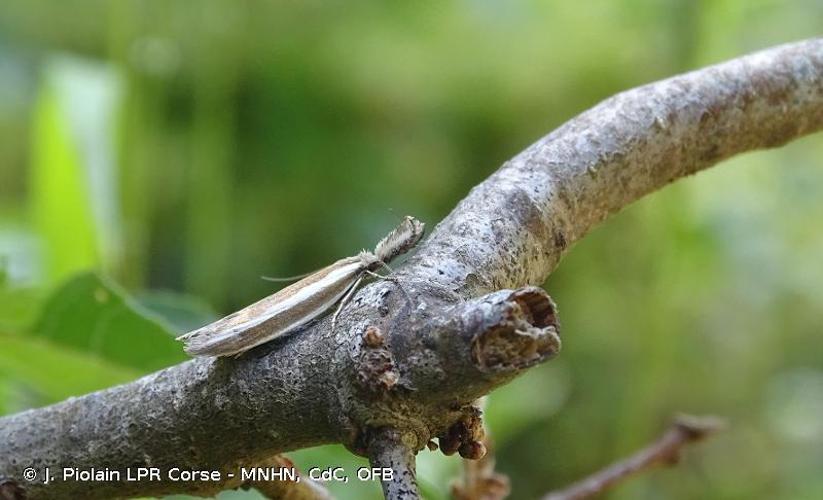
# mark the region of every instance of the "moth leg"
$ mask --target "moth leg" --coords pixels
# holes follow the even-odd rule
[[[333,335],[336,325],[337,319],[343,308],[351,298],[351,297],[364,277],[362,274],[354,283],[346,294],[342,299],[338,307],[332,317],[331,328],[331,332]]]
[[[388,280],[392,280],[397,281],[394,279],[387,275],[382,275],[369,270],[365,270],[365,273],[371,276],[376,278]]]
[[[389,277],[391,276],[386,275],[382,275],[367,269],[366,268],[365,273],[377,278],[384,279],[392,281],[396,283],[399,282],[394,278]],[[378,263],[389,271],[389,273],[394,273],[393,269],[386,263],[381,261]]]

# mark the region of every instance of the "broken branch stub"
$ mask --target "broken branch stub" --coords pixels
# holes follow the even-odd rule
[[[347,354],[353,362],[355,386],[354,392],[340,397],[348,419],[343,424],[349,428],[349,445],[354,452],[365,455],[371,429],[391,428],[413,433],[416,437],[415,450],[421,450],[433,437],[438,437],[444,453],[449,454],[459,451],[466,458],[480,458],[485,454],[481,434],[470,429],[482,429],[479,412],[472,403],[493,388],[510,380],[521,371],[554,356],[560,348],[556,307],[545,291],[537,287],[526,287],[516,290],[501,290],[470,301],[454,303],[454,299],[433,303],[430,291],[410,290],[419,297],[428,297],[413,312],[394,305],[386,309],[395,313],[379,325],[372,323],[359,329],[359,338],[347,344],[356,346]],[[376,294],[382,300],[390,300],[390,294]],[[444,395],[433,402],[435,395]]]

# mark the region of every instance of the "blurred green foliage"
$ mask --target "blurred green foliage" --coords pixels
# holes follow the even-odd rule
[[[181,353],[180,345],[173,341],[173,331],[154,318],[148,311],[142,310],[112,284],[92,274],[82,274],[69,281],[53,294],[44,305],[41,315],[32,332],[32,337],[41,337],[55,344],[83,352],[89,352],[114,363],[147,372],[157,370],[185,360],[187,356]]]
[[[57,280],[65,278],[78,269],[94,268],[98,261],[94,227],[87,200],[91,199],[83,171],[84,167],[72,139],[70,127],[66,120],[66,114],[61,112],[59,99],[53,89],[44,88],[34,110],[31,155],[31,175],[30,185],[32,197],[31,203],[32,217],[37,233],[45,247],[57,251],[50,251],[43,265],[48,271],[48,275]]]
[[[10,413],[129,380],[184,358],[172,337],[274,291],[260,276],[298,274],[372,244],[405,213],[435,224],[471,188],[511,156],[570,117],[621,90],[761,48],[819,34],[823,13],[821,1],[737,0],[510,1],[324,2],[67,0],[59,2],[7,0],[0,4],[0,313],[0,412]],[[575,247],[546,285],[560,306],[564,337],[563,355],[491,395],[486,416],[497,443],[498,468],[512,477],[514,498],[534,498],[635,449],[657,434],[674,412],[713,413],[729,417],[732,430],[689,454],[682,466],[637,478],[615,490],[609,498],[822,498],[823,490],[823,352],[819,311],[823,310],[821,137],[810,137],[777,151],[749,154],[657,193],[619,214]],[[460,463],[455,459],[423,451],[418,469],[428,498],[444,498]],[[365,464],[338,446],[295,452],[300,467]],[[342,498],[379,498],[376,484],[329,485]],[[219,498],[255,498],[255,493],[229,492]]]

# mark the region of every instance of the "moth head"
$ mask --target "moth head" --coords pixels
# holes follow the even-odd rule
[[[374,253],[378,259],[384,263],[388,263],[397,256],[407,252],[421,239],[424,233],[425,225],[414,217],[406,216],[402,222],[391,232],[376,245]]]
[[[372,271],[382,266],[382,264],[379,258],[373,253],[366,250],[361,250],[358,255],[362,266],[366,269]]]

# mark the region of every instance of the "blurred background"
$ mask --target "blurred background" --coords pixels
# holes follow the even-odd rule
[[[616,92],[766,47],[819,34],[823,15],[821,0],[509,1],[336,2],[5,0],[0,4],[0,287],[0,414],[17,412],[123,382],[186,359],[172,337],[275,291],[260,275],[290,275],[312,270],[371,245],[408,213],[434,225],[476,184],[509,158],[558,125]],[[732,430],[690,452],[681,467],[649,473],[616,489],[608,498],[823,499],[823,261],[823,138],[818,134],[774,151],[747,154],[650,196],[616,216],[575,247],[546,285],[560,306],[564,338],[563,355],[492,394],[486,416],[496,441],[499,469],[511,477],[514,499],[535,498],[642,446],[658,434],[677,411],[728,416]],[[446,498],[460,460],[423,451],[418,469],[427,499]],[[299,467],[366,464],[339,447],[329,446],[292,454]],[[378,484],[329,485],[341,498],[380,498]],[[227,492],[219,498],[259,498],[255,492]]]

